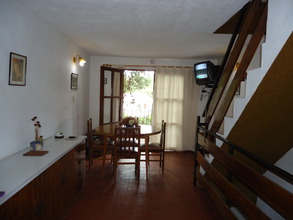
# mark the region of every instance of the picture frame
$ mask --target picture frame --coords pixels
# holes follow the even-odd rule
[[[11,52],[10,53],[9,75],[9,85],[20,86],[26,86],[26,80],[27,62],[27,58],[26,56]]]
[[[72,73],[71,76],[71,89],[73,90],[77,90],[78,88],[78,74]]]

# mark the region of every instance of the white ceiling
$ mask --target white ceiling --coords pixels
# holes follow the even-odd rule
[[[225,51],[230,39],[231,35],[213,34],[214,31],[222,25],[233,15],[246,4],[249,0],[17,0],[24,5],[65,35],[72,39],[73,41],[92,55],[111,56],[137,57],[152,58],[215,58],[224,55]]]

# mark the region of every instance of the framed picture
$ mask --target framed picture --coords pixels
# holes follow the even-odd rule
[[[71,89],[76,90],[78,89],[78,74],[72,73],[71,76]]]
[[[11,52],[10,53],[10,57],[9,76],[9,85],[24,86],[26,85],[26,77],[27,61],[27,57],[22,55]]]

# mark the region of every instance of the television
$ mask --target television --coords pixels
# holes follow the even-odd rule
[[[194,72],[197,86],[198,85],[204,85],[213,84],[217,76],[218,71],[220,66],[215,65],[210,61],[205,61],[203,62],[202,62],[194,64]]]

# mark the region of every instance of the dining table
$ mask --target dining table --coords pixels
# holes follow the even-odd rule
[[[159,134],[160,132],[161,134],[161,127],[159,127],[151,125],[139,124],[140,128],[141,128],[140,133],[140,138],[145,140],[145,151],[146,171],[146,178],[148,178],[148,173],[149,157],[148,144],[150,140],[150,136]],[[104,138],[103,142],[104,144],[105,149],[107,145],[109,140],[111,140],[113,137],[115,132],[115,128],[119,126],[118,122],[117,124],[107,124],[98,126],[94,128],[93,129],[93,135],[101,136],[105,137]]]

